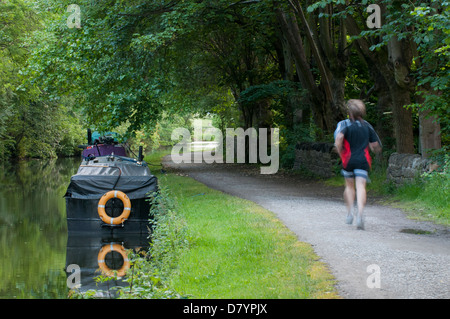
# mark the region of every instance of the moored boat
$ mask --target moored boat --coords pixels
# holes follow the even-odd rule
[[[69,232],[147,233],[149,228],[150,199],[157,192],[158,186],[157,178],[151,172],[146,162],[142,160],[142,151],[136,159],[120,155],[115,152],[99,156],[94,153],[87,154],[83,153],[83,158],[80,166],[76,174],[72,176],[65,195],[66,202],[67,224]],[[113,143],[104,143],[101,145],[113,145],[115,151],[121,148],[124,152],[124,147]],[[99,142],[92,145],[99,146]]]

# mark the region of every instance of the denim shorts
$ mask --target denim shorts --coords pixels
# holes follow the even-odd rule
[[[370,184],[370,180],[368,175],[368,171],[360,169],[355,169],[352,171],[347,171],[343,169],[341,171],[342,176],[343,174],[344,178],[364,177]]]

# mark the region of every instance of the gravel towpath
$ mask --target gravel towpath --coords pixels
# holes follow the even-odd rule
[[[163,165],[189,176],[211,188],[252,201],[273,212],[302,241],[312,245],[316,253],[328,267],[337,280],[336,288],[343,298],[356,299],[403,299],[407,298],[424,299],[450,299],[450,232],[448,228],[431,223],[408,219],[402,210],[383,205],[369,196],[365,212],[365,230],[357,230],[355,226],[345,224],[346,213],[343,201],[343,187],[330,187],[318,182],[281,174],[269,175],[261,175],[258,168],[236,164],[174,164],[169,155],[164,158]]]

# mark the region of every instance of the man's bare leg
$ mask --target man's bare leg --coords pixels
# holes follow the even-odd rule
[[[357,206],[358,210],[357,219],[357,228],[360,229],[364,229],[363,213],[366,202],[366,179],[363,177],[356,176],[355,178],[356,188]]]
[[[346,204],[347,208],[347,213],[348,211],[346,222],[348,224],[352,224],[353,220],[353,216],[352,211],[354,205],[355,197],[355,182],[354,178],[345,178],[346,186],[345,185],[344,196],[344,200]]]

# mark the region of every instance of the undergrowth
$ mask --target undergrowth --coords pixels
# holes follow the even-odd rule
[[[177,266],[178,262],[178,258],[183,250],[188,249],[190,241],[185,222],[176,213],[176,203],[171,197],[167,189],[161,188],[158,193],[155,193],[151,200],[151,208],[150,213],[151,219],[150,230],[150,248],[146,250],[134,251],[129,249],[128,258],[131,264],[123,281],[128,283],[126,286],[118,286],[109,288],[111,293],[115,298],[128,299],[177,299],[186,297],[175,291],[166,284],[166,280]],[[84,298],[91,299],[103,294],[99,294],[97,290],[92,289],[85,292],[81,292],[77,290],[72,291],[71,298]],[[108,277],[102,273],[94,279],[98,283],[108,281],[118,280],[117,276]]]
[[[392,186],[389,188],[393,195],[392,199],[396,200],[395,204],[401,208],[404,208],[412,212],[412,217],[417,219],[428,220],[445,225],[450,225],[450,163],[448,155],[444,164],[438,169],[430,173],[424,173],[413,182],[401,186],[397,188]]]

